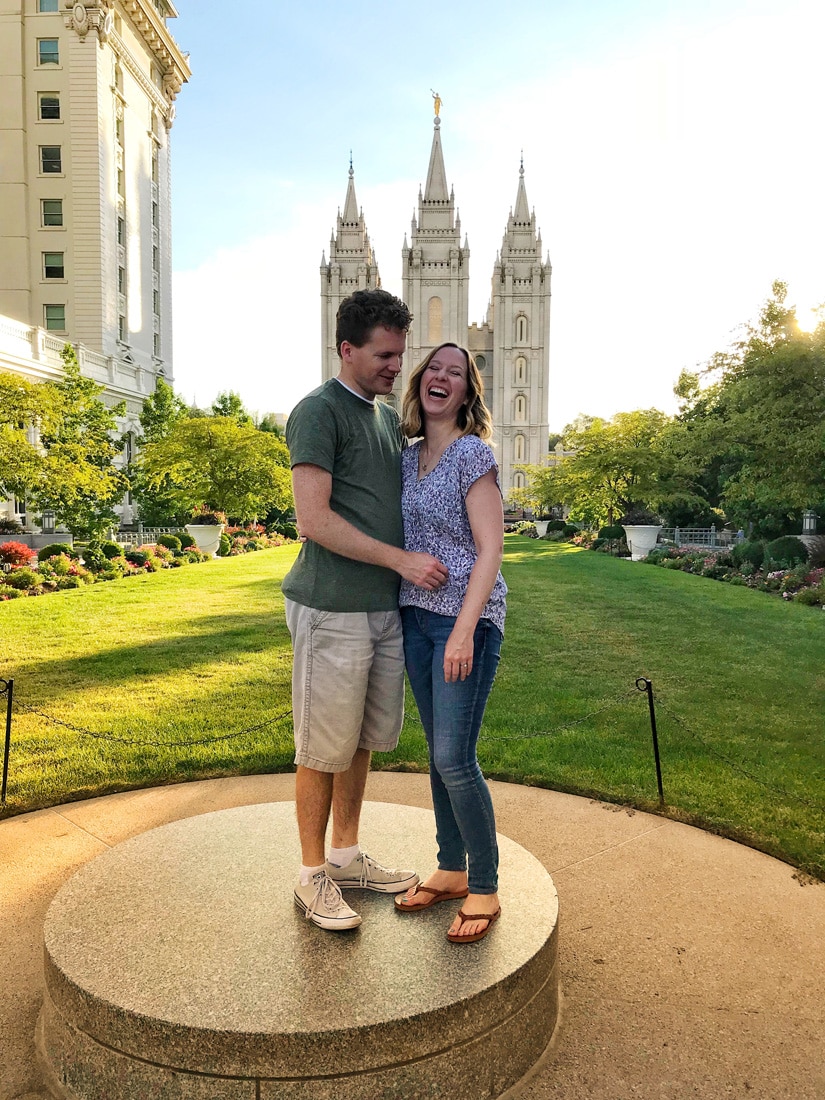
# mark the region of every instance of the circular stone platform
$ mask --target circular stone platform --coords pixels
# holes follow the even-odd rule
[[[206,814],[157,828],[121,844],[84,866],[55,896],[45,923],[46,996],[38,1026],[38,1048],[51,1088],[71,1100],[120,1100],[152,1096],[185,1100],[352,1100],[363,1098],[497,1097],[519,1079],[540,1055],[553,1033],[557,1015],[557,896],[550,876],[532,854],[500,835],[502,917],[486,939],[471,945],[450,945],[445,935],[458,904],[441,904],[419,914],[397,914],[390,896],[359,890],[347,891],[347,901],[364,916],[361,927],[349,932],[325,932],[304,919],[292,899],[298,846],[293,802],[255,805]],[[430,811],[389,804],[365,803],[361,829],[363,848],[388,865],[411,866],[425,874],[434,866],[434,818]]]

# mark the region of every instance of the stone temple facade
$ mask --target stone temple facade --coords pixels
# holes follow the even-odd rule
[[[499,462],[503,494],[526,483],[518,464],[545,462],[548,446],[548,398],[551,273],[550,257],[542,259],[542,239],[527,201],[523,163],[519,170],[516,201],[508,216],[500,250],[493,266],[491,295],[484,323],[468,324],[469,276],[469,249],[466,234],[462,243],[460,220],[452,188],[448,188],[442,148],[440,118],[436,114],[425,188],[419,191],[417,211],[402,249],[402,296],[414,315],[401,382],[390,400],[398,405],[410,370],[441,342],[451,341],[470,349],[481,371],[494,423],[494,445]],[[353,170],[350,165],[346,199],[330,241],[329,258],[322,256],[321,273],[323,379],[334,377],[340,368],[335,346],[335,318],[339,303],[353,291],[382,285],[363,214],[356,202]]]

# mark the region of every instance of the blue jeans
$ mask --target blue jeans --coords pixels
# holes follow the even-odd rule
[[[431,789],[436,822],[439,869],[468,872],[470,893],[489,894],[497,893],[498,852],[493,806],[488,787],[477,762],[476,747],[484,712],[499,661],[502,634],[491,621],[482,618],[475,629],[472,671],[464,681],[445,683],[443,666],[445,647],[456,620],[418,607],[401,608],[407,671],[427,739],[429,753]]]

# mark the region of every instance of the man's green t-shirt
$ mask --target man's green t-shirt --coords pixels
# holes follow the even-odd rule
[[[299,402],[289,417],[286,433],[292,467],[305,462],[322,468],[332,474],[331,508],[355,527],[379,541],[398,547],[404,546],[400,499],[401,491],[400,455],[403,442],[397,412],[382,401],[366,402],[332,378]],[[282,585],[283,594],[293,601],[316,609],[343,612],[385,611],[397,608],[399,577],[393,570],[345,558],[307,539]]]

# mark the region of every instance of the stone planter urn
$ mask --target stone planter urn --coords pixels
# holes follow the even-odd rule
[[[659,533],[662,529],[661,525],[623,525],[628,546],[631,552],[631,560],[636,561],[644,559],[655,547]]]
[[[547,534],[548,522],[550,521],[544,520],[535,520],[534,523],[539,537],[543,537]]]
[[[224,524],[186,524],[185,529],[192,537],[198,550],[216,559],[220,543],[220,538],[224,528]]]

